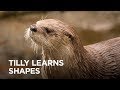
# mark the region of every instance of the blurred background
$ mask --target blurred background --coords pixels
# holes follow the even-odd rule
[[[18,60],[31,59],[35,60],[37,57],[33,51],[27,44],[25,41],[24,36],[26,28],[27,28],[32,24],[41,19],[48,19],[52,18],[54,19],[58,19],[71,25],[76,29],[81,40],[84,46],[85,45],[96,43],[105,40],[120,36],[120,11],[0,11],[0,79],[14,78],[18,78],[22,79],[31,78],[29,79],[39,78],[39,76],[27,75],[8,75],[8,66],[9,68],[8,61],[10,59],[14,59]]]

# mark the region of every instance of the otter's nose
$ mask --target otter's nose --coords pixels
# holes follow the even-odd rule
[[[37,29],[35,25],[31,25],[30,28],[31,31],[36,32],[37,32]]]

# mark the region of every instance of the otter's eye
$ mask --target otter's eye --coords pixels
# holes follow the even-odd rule
[[[47,34],[48,33],[51,33],[55,30],[50,29],[46,27],[44,27],[44,28]]]

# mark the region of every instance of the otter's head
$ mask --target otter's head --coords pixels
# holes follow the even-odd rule
[[[69,53],[72,51],[70,51],[72,47],[73,49],[72,44],[75,42],[73,42],[76,37],[74,31],[70,26],[65,23],[62,22],[58,20],[52,19],[44,19],[46,20],[41,20],[36,22],[36,24],[31,25],[27,30],[27,32],[25,36],[28,40],[29,38],[35,46],[32,46],[34,47],[36,46],[41,47],[41,46],[45,49],[50,51],[51,52],[58,53],[55,51],[61,52],[62,50],[62,54],[64,52]],[[66,51],[67,50],[69,51]]]

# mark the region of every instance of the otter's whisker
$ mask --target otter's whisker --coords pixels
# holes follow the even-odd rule
[[[47,15],[43,18],[45,19],[49,16]]]
[[[45,55],[43,45],[42,46],[42,54],[41,52],[42,56],[42,60],[45,60]]]

